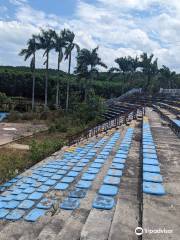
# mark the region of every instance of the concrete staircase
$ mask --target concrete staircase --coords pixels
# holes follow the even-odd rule
[[[146,112],[151,129],[153,138],[155,143],[165,190],[166,194],[161,196],[153,195],[143,192],[143,166],[142,143],[142,120],[133,120],[129,126],[123,125],[116,129],[115,128],[83,141],[78,144],[61,150],[30,169],[20,176],[2,186],[1,185],[0,206],[0,240],[7,240],[106,240],[134,240],[139,238],[135,233],[135,229],[139,226],[144,228],[144,233],[140,238],[143,239],[168,239],[179,240],[180,232],[178,225],[180,217],[179,205],[180,201],[180,167],[179,158],[180,154],[179,150],[180,144],[178,137],[174,134],[168,126],[162,125],[162,121],[159,115],[150,108],[146,108]],[[21,192],[15,195],[14,192],[19,189],[25,192],[29,192],[33,186],[35,188],[34,192],[45,192],[40,196],[36,194],[32,197],[31,192],[24,196],[26,201],[28,199],[35,203],[32,207],[25,209],[19,207],[24,200]],[[147,231],[157,229],[173,229],[173,233],[151,233]],[[13,205],[14,201],[19,202],[14,208],[9,206]],[[43,204],[38,204],[45,199],[49,199]],[[29,214],[35,209],[37,211],[33,214]],[[6,210],[8,214],[2,214]],[[12,194],[16,199],[11,198]],[[14,210],[16,214],[11,214]]]

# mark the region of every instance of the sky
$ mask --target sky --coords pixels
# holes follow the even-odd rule
[[[152,53],[158,58],[159,66],[166,65],[172,70],[180,72],[180,0],[0,0],[0,65],[9,65],[16,66],[29,65],[29,61],[24,62],[23,58],[17,55],[21,49],[26,47],[27,40],[34,34],[38,34],[41,28],[53,28],[58,32],[65,28],[71,29],[76,35],[75,41],[82,48],[92,49],[99,45],[99,54],[103,61],[110,67],[115,66],[114,60],[118,57],[126,56],[130,55],[135,57],[143,52]],[[57,56],[53,51],[50,56],[50,68],[57,68]],[[42,51],[38,52],[37,67],[43,67]],[[63,62],[62,69],[66,71],[68,66],[67,62]],[[73,63],[73,69],[75,66],[75,54],[74,52]]]

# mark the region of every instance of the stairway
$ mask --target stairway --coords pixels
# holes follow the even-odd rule
[[[160,116],[149,107],[145,112],[148,118],[144,118],[144,126],[141,120],[133,120],[129,126],[121,125],[118,130],[114,128],[104,133],[80,142],[80,143],[57,152],[24,173],[1,186],[0,203],[0,240],[97,240],[116,240],[139,239],[135,233],[135,229],[142,226],[145,232],[140,238],[145,239],[179,239],[180,232],[178,227],[180,194],[179,184],[180,180],[179,158],[180,154],[179,150],[180,144],[179,140],[168,126],[162,126]],[[164,192],[158,196],[155,192],[148,192],[144,185],[153,185],[146,177],[148,171],[150,176],[155,170],[162,175]],[[172,234],[151,234],[147,231],[158,228],[174,229]],[[148,144],[154,144],[152,149]]]

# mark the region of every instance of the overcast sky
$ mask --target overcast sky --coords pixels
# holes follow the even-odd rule
[[[180,0],[0,0],[0,65],[11,65],[15,66],[28,64],[30,62],[24,63],[23,58],[18,56],[20,49],[26,46],[26,43],[33,33],[38,33],[41,27],[53,28],[59,31],[64,28],[69,28],[76,33],[76,41],[80,46],[91,49],[99,45],[99,53],[103,60],[109,67],[114,66],[114,59],[118,57],[128,55],[135,56],[144,52],[153,53],[159,60],[159,66],[163,64],[180,73]],[[50,60],[50,67],[56,68],[57,64],[57,60],[56,55],[52,52]],[[42,53],[39,53],[38,62],[38,67],[43,67]],[[62,69],[67,71],[67,63],[63,63]]]

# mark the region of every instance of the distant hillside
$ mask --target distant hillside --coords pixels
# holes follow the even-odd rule
[[[125,75],[121,74],[110,74],[105,72],[101,72],[97,77],[97,79],[92,81],[92,85],[96,94],[104,98],[108,98],[120,96],[123,93],[133,88],[143,87],[145,84],[146,75],[145,77],[142,72],[136,72],[133,74],[129,73]],[[0,92],[4,92],[9,96],[20,96],[24,97],[31,98],[32,81],[32,77],[31,73],[30,68],[26,67],[18,67],[4,66],[0,66]],[[55,100],[56,82],[58,78],[60,82],[60,99],[62,104],[64,104],[66,95],[66,82],[69,77],[66,72],[60,71],[59,76],[57,70],[49,69],[49,75],[48,98],[50,102],[54,102]],[[84,79],[78,79],[73,73],[70,77],[70,81],[71,101],[72,103],[74,98],[78,98],[81,94],[84,88]],[[45,73],[44,69],[36,69],[36,86],[35,91],[36,99],[44,100],[44,79]],[[149,87],[151,92],[158,92],[162,82],[165,89],[167,86],[163,81],[156,76],[152,81]],[[180,76],[177,74],[176,86],[180,88]]]

